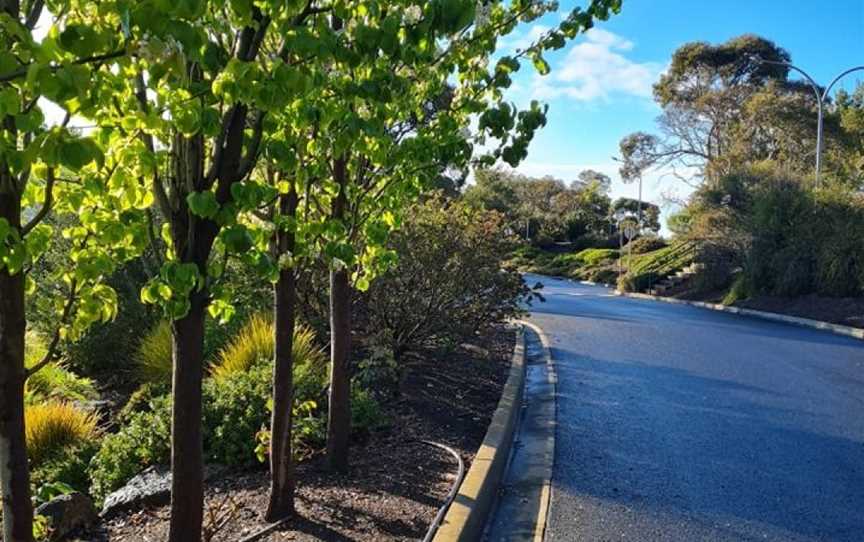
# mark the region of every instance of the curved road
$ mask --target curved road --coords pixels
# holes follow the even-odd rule
[[[558,372],[558,426],[552,496],[546,538],[550,541],[864,541],[864,342],[816,331],[690,307],[613,296],[608,289],[529,275],[527,282],[544,281],[546,302],[533,304],[531,320],[548,335]]]

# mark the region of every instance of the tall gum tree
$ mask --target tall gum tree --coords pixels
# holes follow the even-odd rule
[[[0,483],[3,505],[3,540],[8,541],[31,541],[33,532],[23,409],[24,381],[51,361],[63,341],[76,339],[92,322],[113,318],[117,305],[114,292],[103,281],[120,263],[139,254],[146,243],[144,210],[152,200],[130,172],[122,142],[104,130],[94,129],[86,137],[67,127],[70,119],[95,119],[102,89],[112,61],[126,54],[125,40],[101,14],[88,12],[85,3],[68,0],[50,3],[59,15],[48,30],[37,36],[33,29],[45,12],[45,2],[35,0],[28,2],[5,0],[0,3],[0,176]],[[56,301],[57,317],[46,355],[34,366],[24,369],[27,294],[33,287],[30,271],[58,233],[69,239],[71,265],[56,276],[64,291]],[[65,118],[47,123],[41,106],[43,97],[66,110]],[[61,228],[45,220],[54,213],[66,217]]]

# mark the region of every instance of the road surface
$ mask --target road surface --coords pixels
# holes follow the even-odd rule
[[[546,535],[547,541],[864,541],[864,342],[818,331],[685,306],[616,297],[607,289],[529,275],[528,282],[543,281],[546,302],[533,305],[531,321],[541,327],[549,338],[558,373],[558,425],[552,495]]]

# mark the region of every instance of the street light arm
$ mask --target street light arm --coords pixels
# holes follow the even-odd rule
[[[848,69],[837,76],[831,82],[826,88],[824,92],[822,97],[823,101],[827,98],[831,89],[840,79],[849,74],[856,71],[864,71],[864,65],[858,66]]]
[[[820,105],[824,98],[822,94],[820,94],[818,85],[810,75],[802,69],[788,62],[767,60],[757,56],[753,56],[752,59],[759,63],[770,64],[784,66],[797,72],[804,76],[811,86],[813,88],[817,101]]]

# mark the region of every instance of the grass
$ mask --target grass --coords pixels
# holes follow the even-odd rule
[[[643,254],[622,257],[622,262],[627,269],[627,273],[620,278],[618,285],[619,289],[626,291],[641,291],[649,288],[658,281],[685,267],[693,262],[695,257],[695,252],[693,243],[686,241],[679,241],[661,249]]]
[[[245,372],[259,364],[272,362],[274,356],[275,344],[273,321],[268,317],[260,314],[252,316],[219,354],[211,372],[212,376],[217,380],[239,372]],[[327,359],[316,343],[314,331],[299,324],[294,331],[292,347],[292,354],[295,369],[294,374],[296,383],[321,380],[313,375],[325,370]],[[305,373],[310,373],[308,380]]]
[[[80,408],[69,402],[57,401],[49,401],[40,404],[30,405],[25,408],[26,443],[29,461],[35,466],[65,448],[71,446],[98,438],[97,415]]]
[[[157,384],[170,382],[172,373],[172,335],[171,326],[168,321],[162,320],[146,334],[139,345],[134,357],[137,376],[140,382]]]

